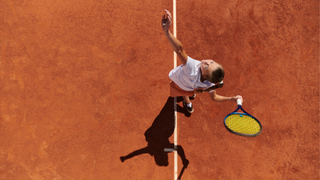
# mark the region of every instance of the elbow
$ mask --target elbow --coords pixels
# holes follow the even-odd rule
[[[214,101],[216,101],[215,96],[211,95],[210,94],[210,98]]]
[[[182,46],[178,46],[176,51],[175,51],[179,57],[183,55],[184,51]]]
[[[176,53],[180,53],[180,55],[183,51],[183,47],[181,43],[179,42],[176,47],[177,49],[176,48]]]
[[[182,44],[178,44],[180,45],[177,45],[176,53],[181,54],[182,54],[183,50]]]
[[[214,91],[211,93],[209,93],[211,99],[216,102],[218,101],[216,92]]]

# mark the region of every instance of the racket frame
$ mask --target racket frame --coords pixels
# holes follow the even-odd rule
[[[232,133],[243,136],[250,137],[254,137],[260,134],[262,130],[262,128],[261,124],[256,118],[245,111],[242,107],[242,103],[241,101],[237,101],[238,106],[236,110],[229,114],[224,118],[224,124],[227,130],[231,132]],[[249,134],[241,133],[231,130],[226,124],[226,120],[230,115],[234,115],[233,114],[241,115],[245,115],[248,116],[252,118],[258,123],[260,127],[260,131],[257,133],[253,134]],[[239,112],[236,111],[240,110],[244,112],[243,113]]]

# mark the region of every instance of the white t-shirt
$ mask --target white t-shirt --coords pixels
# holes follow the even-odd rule
[[[200,81],[201,75],[200,66],[201,62],[192,58],[188,57],[187,63],[183,66],[182,64],[174,69],[170,71],[169,76],[170,79],[175,83],[182,89],[186,91],[194,91],[194,89],[201,88],[207,89],[208,88],[215,85],[215,84],[210,82],[206,80],[203,82]]]

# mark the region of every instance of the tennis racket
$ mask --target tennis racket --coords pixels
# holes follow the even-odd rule
[[[235,134],[243,136],[254,137],[260,134],[262,130],[262,127],[259,121],[254,117],[245,111],[242,107],[242,103],[240,99],[237,99],[237,102],[238,106],[236,110],[225,117],[224,122],[225,127],[231,132]],[[243,113],[239,112],[236,111],[241,110],[243,111]]]

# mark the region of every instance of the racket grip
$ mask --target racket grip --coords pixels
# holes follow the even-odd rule
[[[241,99],[237,99],[237,105],[238,105],[242,106],[242,102]]]

